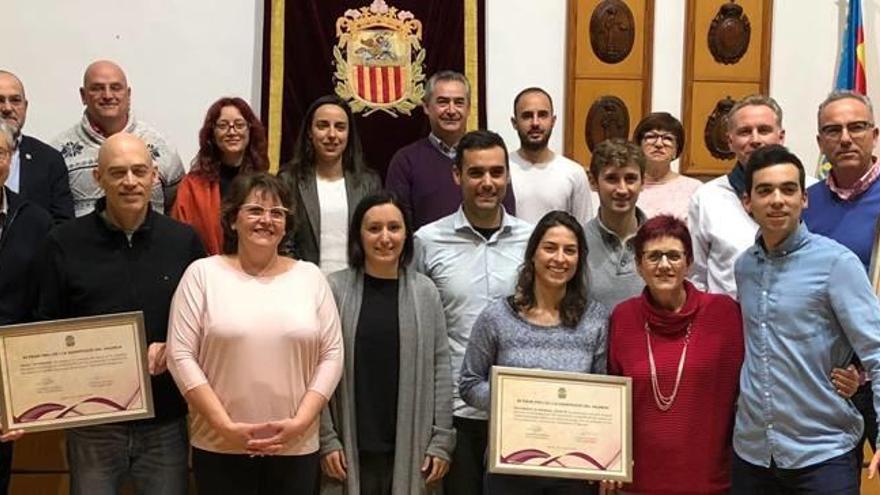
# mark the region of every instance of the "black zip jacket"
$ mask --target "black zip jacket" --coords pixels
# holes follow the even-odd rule
[[[149,210],[143,223],[128,239],[124,232],[108,223],[101,214],[106,206],[105,198],[101,198],[92,213],[57,226],[50,232],[43,252],[36,315],[39,320],[70,318],[143,310],[147,344],[166,341],[170,304],[179,281],[188,265],[205,254],[201,241],[191,227]],[[168,371],[152,378],[152,391],[156,417],[150,422],[161,422],[181,417],[187,413],[186,405]]]

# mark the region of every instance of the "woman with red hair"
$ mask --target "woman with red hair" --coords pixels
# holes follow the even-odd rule
[[[212,104],[208,110],[203,125],[199,132],[199,150],[191,165],[190,171],[181,182],[171,216],[176,219],[191,225],[199,235],[209,255],[219,254],[223,245],[223,237],[220,221],[220,205],[233,179],[241,173],[263,172],[268,170],[267,142],[265,129],[250,107],[243,99],[236,97],[223,97]]]
[[[691,238],[685,223],[670,215],[661,215],[650,219],[640,228],[634,239],[637,269],[647,285],[642,294],[617,305],[611,315],[609,329],[608,374],[632,377],[633,440],[634,482],[623,489],[628,493],[687,493],[724,494],[730,486],[731,442],[739,376],[744,350],[741,313],[737,302],[728,296],[702,292],[685,279],[693,259]]]
[[[623,488],[626,494],[658,493],[673,494],[724,494],[729,490],[734,418],[744,347],[742,319],[739,304],[727,295],[702,292],[686,279],[693,259],[691,236],[684,222],[672,215],[658,215],[642,225],[633,240],[637,269],[647,285],[641,295],[624,301],[615,307],[610,317],[608,343],[608,374],[632,377],[633,448],[634,473],[632,483]],[[857,388],[858,377],[853,370],[834,369],[830,381],[840,395],[850,398]]]

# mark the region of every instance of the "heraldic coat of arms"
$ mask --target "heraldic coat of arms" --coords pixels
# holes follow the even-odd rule
[[[383,111],[395,117],[400,113],[410,115],[412,109],[419,105],[424,94],[424,68],[425,50],[421,47],[422,25],[410,12],[388,6],[384,0],[375,0],[370,6],[347,10],[336,22],[336,35],[339,41],[333,50],[336,68],[334,78],[336,82],[335,91],[339,97],[349,102],[353,112],[368,115],[376,111]]]

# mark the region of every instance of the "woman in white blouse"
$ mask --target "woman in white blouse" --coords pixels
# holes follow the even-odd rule
[[[352,210],[363,197],[380,189],[381,182],[377,174],[367,167],[363,159],[360,141],[351,110],[347,103],[333,94],[316,99],[307,110],[297,138],[293,159],[282,167],[281,176],[289,185],[295,197],[297,207],[292,245],[293,254],[297,258],[318,264],[325,275],[347,267],[347,233]]]

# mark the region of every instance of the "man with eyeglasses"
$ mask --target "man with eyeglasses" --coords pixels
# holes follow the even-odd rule
[[[46,320],[81,317],[130,311],[143,311],[155,417],[151,419],[71,429],[67,431],[67,458],[70,465],[70,492],[74,495],[118,493],[125,478],[130,478],[140,495],[186,495],[188,470],[187,406],[166,369],[165,345],[171,300],[181,276],[191,262],[204,256],[202,244],[192,228],[154,211],[150,206],[150,197],[157,173],[148,146],[136,135],[120,132],[106,139],[99,149],[96,168],[92,169],[92,179],[105,195],[97,200],[91,213],[60,225],[51,231],[42,254],[36,312],[37,319]]]
[[[554,210],[566,211],[584,225],[593,217],[590,189],[586,172],[581,165],[549,149],[548,145],[556,120],[550,95],[543,89],[536,87],[523,89],[514,99],[514,112],[511,123],[520,140],[520,148],[510,155],[510,172],[516,199],[516,216],[535,225],[547,213]]]
[[[73,218],[74,214],[73,201],[69,186],[68,171],[63,158],[59,152],[47,144],[33,137],[24,135],[22,131],[27,117],[28,102],[22,82],[16,75],[8,71],[0,70],[0,118],[10,126],[15,136],[16,146],[12,156],[8,178],[5,185],[12,191],[40,206],[51,214],[56,223]]]
[[[176,151],[157,130],[135,117],[130,110],[131,89],[121,68],[112,61],[100,60],[89,65],[84,73],[83,84],[79,91],[85,110],[81,120],[53,140],[52,145],[61,152],[67,165],[76,217],[86,215],[94,209],[95,202],[103,194],[92,178],[92,174],[97,165],[98,150],[108,137],[123,131],[137,136],[146,143],[158,172],[157,179],[152,187],[151,204],[156,211],[165,213],[169,212],[174,202],[177,187],[184,174],[182,163]]]
[[[36,253],[45,240],[52,223],[50,215],[41,207],[15,193],[6,185],[15,148],[15,127],[0,119],[0,268],[0,325],[6,325],[29,322],[32,318],[35,300],[34,272],[37,266]],[[10,480],[13,449],[12,441],[22,436],[20,431],[6,432],[0,431],[0,494],[6,494]]]
[[[804,222],[811,231],[833,239],[850,249],[859,257],[866,271],[870,271],[870,265],[877,223],[880,216],[880,167],[873,153],[879,131],[875,125],[872,105],[869,97],[847,90],[834,91],[819,105],[817,142],[821,151],[832,166],[825,181],[817,183],[808,189],[809,208],[804,211]],[[869,441],[872,449],[876,451],[877,421],[870,384],[863,382],[852,399],[864,418],[865,430],[863,438]],[[863,452],[860,448],[857,453],[860,460]]]

